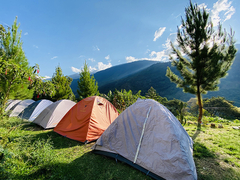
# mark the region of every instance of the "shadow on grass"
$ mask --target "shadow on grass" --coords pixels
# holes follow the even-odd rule
[[[17,179],[53,179],[80,180],[78,179],[85,180],[124,180],[129,179],[148,180],[152,179],[141,172],[124,163],[120,162],[116,162],[114,159],[99,155],[97,155],[91,152],[87,152],[80,157],[76,159],[70,163],[57,163],[53,164],[45,165],[41,167],[36,171],[28,175],[26,175],[15,177]]]
[[[199,129],[197,129],[195,133],[192,137],[193,142],[194,141],[200,133],[202,131]]]
[[[29,172],[24,174],[24,173],[18,175],[10,174],[6,174],[5,178],[8,179],[57,179],[76,180],[80,179],[85,180],[96,180],[94,179],[103,180],[123,180],[127,179],[150,180],[151,178],[147,176],[143,173],[126,164],[119,161],[116,163],[115,159],[95,154],[90,151],[79,155],[73,161],[69,162],[62,163],[61,159],[55,158],[54,161],[49,162],[46,160],[43,164],[39,164],[37,170]],[[239,173],[236,173],[232,168],[220,165],[216,157],[213,152],[212,152],[201,143],[195,143],[194,148],[194,158],[197,170],[198,178],[200,180],[236,180],[240,178]]]
[[[81,146],[85,144],[78,141],[70,139],[60,135],[52,130],[47,130],[40,133],[33,135],[31,135],[32,141],[35,141],[39,139],[43,140],[42,139],[46,140],[50,139],[50,143],[51,143],[54,149],[58,149],[67,148],[79,145]]]
[[[195,144],[194,142],[193,154],[196,167],[197,170],[198,180],[227,180],[227,179],[231,180],[235,180],[240,179],[240,173],[237,172],[233,170],[233,168],[225,166],[220,165],[220,161],[215,153],[207,148],[204,144],[197,142]]]
[[[79,145],[83,145],[85,144],[78,141],[73,140],[60,135],[57,133],[52,130],[54,129],[49,129],[45,130],[45,129],[38,125],[33,123],[29,123],[22,126],[22,130],[29,131],[37,131],[37,133],[32,134],[28,135],[28,138],[33,142],[40,139],[42,140],[46,140],[50,139],[50,143],[51,143],[54,149],[58,149],[67,148]]]
[[[29,131],[42,131],[45,129],[40,126],[34,123],[30,122],[28,123],[27,123],[22,126],[22,130]]]

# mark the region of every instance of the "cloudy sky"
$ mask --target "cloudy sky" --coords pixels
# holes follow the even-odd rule
[[[167,61],[170,50],[170,41],[175,42],[177,27],[181,25],[181,17],[185,18],[185,9],[189,4],[189,0],[116,0],[112,1],[108,0],[92,0],[88,1],[68,0],[10,0],[0,4],[0,24],[7,26],[11,26],[16,16],[18,16],[18,22],[22,31],[23,48],[30,64],[30,65],[39,64],[40,68],[40,75],[44,77],[52,77],[55,69],[58,65],[62,68],[64,75],[70,75],[79,72],[83,67],[84,61],[86,60],[91,71],[99,71],[116,65],[144,59],[148,60]],[[210,14],[214,25],[218,25],[219,20],[227,31],[231,28],[235,31],[235,38],[240,45],[240,25],[239,21],[240,13],[240,4],[239,0],[192,0],[192,2],[206,8]]]

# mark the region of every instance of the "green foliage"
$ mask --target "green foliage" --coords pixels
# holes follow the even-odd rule
[[[32,99],[37,101],[38,100],[43,99],[47,99],[52,100],[52,98],[55,94],[56,92],[54,84],[53,85],[52,81],[44,81],[40,78],[35,78],[34,82],[33,83],[30,87],[33,89],[34,89],[34,94]]]
[[[90,72],[87,64],[85,60],[85,62],[84,67],[80,73],[80,78],[78,82],[78,88],[77,92],[79,96],[79,100],[81,100],[85,98],[90,96],[99,95],[98,87],[98,83],[96,82],[95,81],[94,76],[90,74]]]
[[[202,114],[201,94],[205,94],[209,91],[214,91],[218,90],[219,79],[227,75],[227,72],[230,68],[234,60],[237,51],[234,45],[236,43],[233,39],[233,33],[227,34],[224,30],[223,32],[220,23],[217,30],[215,30],[211,21],[208,13],[205,9],[201,9],[197,4],[193,5],[190,1],[190,6],[185,9],[186,20],[182,19],[182,28],[178,28],[177,36],[178,48],[174,47],[173,43],[171,43],[172,48],[174,56],[170,55],[170,59],[173,60],[172,65],[175,66],[180,73],[181,76],[178,76],[172,72],[170,68],[168,67],[166,75],[173,82],[177,84],[177,87],[183,88],[183,91],[186,92],[197,95],[199,108],[199,113],[198,124],[200,125]]]
[[[75,98],[71,88],[70,87],[72,80],[73,79],[67,76],[65,76],[62,74],[62,70],[59,65],[56,69],[55,73],[52,78],[51,81],[55,88],[55,93],[52,98],[53,101],[57,101],[63,99],[69,99],[74,100]]]
[[[238,108],[234,106],[233,107],[233,102],[231,101],[226,100],[224,97],[213,97],[209,99],[207,98],[203,99],[204,107],[212,116],[219,116],[223,118],[240,119],[240,112]]]
[[[34,92],[28,91],[27,86],[32,83],[32,79],[37,75],[35,73],[38,68],[38,65],[31,67],[29,66],[28,61],[22,48],[21,33],[22,32],[18,32],[19,25],[17,25],[17,17],[13,24],[11,29],[5,30],[1,24],[0,31],[0,83],[1,105],[1,115],[6,103],[9,97],[16,97],[16,94],[21,94],[21,97],[24,98],[28,97]]]
[[[113,94],[112,91],[108,91],[110,92],[106,95],[104,94],[105,95],[101,95],[105,98],[115,106],[115,108],[121,111],[123,111],[128,107],[136,102],[138,98],[145,98],[140,95],[141,93],[141,91],[137,91],[139,92],[135,94],[133,94],[131,90],[127,91],[125,89],[120,91],[116,90],[115,90]]]
[[[237,120],[232,121],[235,123],[240,123],[240,121],[236,119]]]
[[[157,101],[162,104],[166,103],[168,101],[166,97],[164,97],[164,98],[159,95],[153,87],[151,87],[146,94],[145,97],[149,99],[153,99]]]
[[[169,100],[169,101],[164,103],[165,106],[176,116],[178,116],[180,112],[183,114],[184,114],[186,110],[185,108],[187,107],[187,103],[177,99],[172,99],[174,100]],[[181,109],[181,105],[182,103],[182,107]]]
[[[193,144],[194,156],[195,157],[199,158],[208,157],[213,157],[211,158],[215,157],[214,153],[209,150],[205,145],[198,142],[197,142]]]
[[[181,124],[186,124],[186,119],[184,118],[184,114],[186,113],[184,113],[186,106],[187,108],[187,103],[180,102],[180,104],[177,111],[178,117]]]

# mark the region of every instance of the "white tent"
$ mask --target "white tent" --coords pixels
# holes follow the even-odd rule
[[[41,126],[45,129],[52,128],[56,127],[56,126],[61,120],[64,116],[76,103],[70,100],[60,100],[58,101],[53,103],[44,109],[33,122]]]
[[[97,141],[95,145],[92,148],[95,153],[106,155],[125,162],[134,167],[144,172],[155,179],[160,179],[164,178],[169,180],[173,179],[184,180],[196,180],[197,176],[196,169],[192,154],[193,146],[193,142],[185,130],[176,118],[166,107],[155,101],[150,99],[144,100],[139,99],[138,101],[121,113],[118,117],[108,128]]]
[[[24,100],[17,104],[17,105],[13,110],[10,115],[10,117],[15,117],[19,115],[25,108],[34,102],[35,102],[35,101],[31,99],[28,99]]]
[[[21,100],[14,100],[10,102],[5,109],[5,111],[13,110],[16,106],[17,104],[21,102]]]
[[[53,103],[52,101],[48,100],[41,100],[40,104],[39,102],[38,104],[32,113],[29,119],[27,120],[32,121],[36,118],[37,118],[38,115],[47,107]]]

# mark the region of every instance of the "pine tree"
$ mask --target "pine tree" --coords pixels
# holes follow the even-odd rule
[[[61,66],[58,66],[51,80],[53,85],[54,85],[55,89],[55,93],[53,97],[52,98],[53,101],[57,101],[63,99],[69,99],[73,100],[74,95],[70,86],[72,81],[72,78],[63,75],[62,70],[60,67]]]
[[[222,30],[221,24],[219,23],[218,29],[214,29],[213,24],[210,19],[209,15],[205,9],[200,9],[198,5],[190,2],[190,6],[185,9],[186,20],[182,20],[182,25],[178,29],[177,36],[178,48],[173,47],[175,46],[171,43],[173,51],[173,55],[170,55],[170,59],[173,60],[172,65],[175,66],[180,73],[181,77],[180,77],[173,73],[169,67],[168,67],[166,75],[170,78],[171,81],[177,84],[177,87],[183,88],[183,91],[197,95],[199,109],[198,126],[200,126],[203,112],[202,95],[207,93],[209,91],[216,91],[221,78],[227,75],[227,72],[230,68],[234,60],[236,52],[235,43],[233,38],[234,34],[232,31],[228,34]]]
[[[36,75],[35,73],[38,66],[30,67],[28,61],[22,48],[21,33],[22,32],[18,32],[19,25],[17,25],[17,18],[16,18],[11,28],[9,27],[7,31],[1,24],[0,29],[0,90],[1,100],[0,98],[1,109],[0,113],[2,114],[6,103],[9,97],[15,97],[21,91],[21,98],[29,98],[29,94],[31,96],[33,92],[32,90],[28,90],[27,85],[31,84],[33,79]]]
[[[166,97],[164,97],[164,98],[159,95],[153,87],[151,87],[148,91],[145,96],[147,98],[153,99],[161,103],[162,104],[164,104],[168,101]]]
[[[79,96],[79,100],[81,100],[85,98],[90,96],[99,95],[98,87],[98,83],[95,80],[93,75],[91,75],[87,64],[85,60],[85,62],[84,67],[80,73],[80,77],[78,83],[78,87],[77,92]]]

